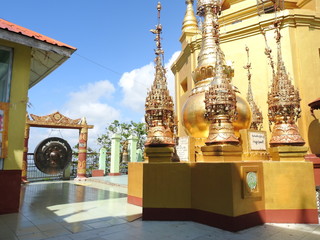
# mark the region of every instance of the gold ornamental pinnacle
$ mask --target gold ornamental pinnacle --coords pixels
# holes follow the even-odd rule
[[[251,76],[252,76],[250,71],[251,67],[251,64],[249,58],[249,49],[246,45],[245,51],[246,49],[247,55],[247,63],[244,67],[244,69],[247,69],[248,83],[248,89],[247,96],[247,100],[250,106],[252,114],[252,118],[251,122],[250,129],[258,130],[262,130],[261,129],[263,122],[263,118],[261,110],[259,108],[255,102],[253,96],[251,84]]]
[[[169,91],[167,87],[166,71],[164,67],[163,60],[164,52],[161,45],[161,40],[162,26],[160,22],[161,5],[159,1],[157,5],[158,15],[158,23],[155,29],[150,30],[155,36],[156,47],[155,52],[155,78],[152,86],[150,91],[148,91],[146,100],[145,105],[145,119],[147,126],[147,138],[145,146],[153,147],[174,146],[175,144],[173,135],[174,129],[174,109],[172,97],[169,95]]]
[[[200,17],[204,17],[202,39],[203,37],[202,47],[198,59],[198,66],[194,74],[195,82],[202,81],[210,81],[210,87],[205,93],[205,118],[209,120],[210,124],[209,131],[209,135],[206,141],[206,145],[229,144],[237,145],[240,142],[234,133],[234,127],[231,123],[237,118],[236,99],[236,94],[232,85],[230,84],[233,73],[228,66],[226,66],[224,59],[224,55],[220,47],[219,38],[219,27],[218,16],[221,11],[221,2],[217,0],[198,0],[197,8],[197,12]]]
[[[275,29],[277,48],[277,69],[275,73],[273,63],[271,56],[269,47],[267,46],[265,52],[271,62],[271,66],[273,70],[273,79],[270,91],[268,94],[268,114],[270,126],[273,122],[275,124],[272,133],[270,144],[271,147],[284,146],[303,146],[305,143],[300,134],[296,122],[300,115],[301,110],[300,107],[300,103],[301,99],[299,95],[299,91],[295,89],[287,73],[282,56],[281,47],[280,20],[276,19],[274,25]],[[263,31],[264,37],[266,33]]]
[[[182,30],[183,34],[189,34],[198,36],[201,41],[201,48],[198,55],[196,68],[192,69],[192,78],[194,82],[191,91],[188,91],[189,96],[184,102],[181,109],[182,113],[181,119],[181,123],[186,134],[197,139],[201,139],[201,143],[208,137],[211,121],[205,117],[205,93],[209,88],[216,74],[216,66],[218,62],[218,56],[222,65],[223,71],[230,82],[235,72],[234,71],[232,65],[226,64],[224,53],[220,50],[219,39],[214,33],[219,30],[219,26],[217,26],[217,17],[213,19],[213,6],[219,13],[221,9],[218,1],[215,5],[214,5],[212,0],[208,1],[198,1],[197,13],[201,19],[201,29],[197,25],[197,20],[196,20],[191,1],[187,1],[187,8],[183,23]],[[236,89],[235,86],[231,86],[236,90],[236,97],[237,120],[231,123],[234,128],[235,134],[239,134],[239,130],[249,128],[251,121],[251,113],[249,104],[246,100]],[[197,35],[201,31],[202,33],[201,37]]]

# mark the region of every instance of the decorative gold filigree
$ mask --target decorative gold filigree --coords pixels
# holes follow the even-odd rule
[[[32,114],[30,114],[31,120],[29,121],[32,121],[40,123],[53,123],[58,125],[60,124],[64,124],[77,125],[80,123],[81,119],[71,119],[65,116],[57,111],[57,112],[44,116],[39,116]]]
[[[270,127],[273,123],[275,124],[270,141],[270,146],[273,147],[285,145],[303,146],[305,143],[300,134],[296,122],[300,115],[301,110],[300,107],[300,103],[301,99],[299,95],[299,91],[295,89],[288,75],[282,58],[281,45],[281,38],[280,29],[281,21],[276,18],[274,23],[277,47],[277,71],[274,70],[274,63],[271,56],[271,50],[266,43],[266,48],[265,53],[269,58],[273,73],[273,78],[271,88],[268,94],[268,114]],[[265,30],[262,32],[266,40]]]
[[[247,63],[244,67],[244,69],[247,69],[248,83],[248,89],[247,96],[247,100],[250,106],[252,114],[252,118],[251,122],[250,129],[260,130],[262,126],[263,122],[263,118],[261,110],[259,108],[255,102],[253,98],[253,96],[251,84],[251,76],[252,76],[250,71],[251,67],[251,64],[249,58],[249,49],[246,45],[247,59]]]
[[[63,128],[77,128],[81,129],[85,126],[88,130],[89,129],[93,128],[93,125],[87,125],[86,121],[81,120],[80,118],[78,119],[73,119],[69,118],[57,111],[57,112],[47,115],[43,116],[39,116],[32,114],[27,115],[27,119],[26,123],[31,126],[38,127],[42,127]]]
[[[233,69],[229,67],[225,64],[224,55],[220,47],[219,38],[219,29],[218,14],[220,14],[221,8],[221,3],[217,0],[198,0],[197,12],[200,17],[204,17],[202,37],[202,47],[198,59],[198,66],[194,74],[194,78],[195,82],[207,81],[211,82],[209,89],[205,93],[205,118],[209,120],[211,123],[209,130],[209,135],[206,142],[206,145],[219,144],[239,144],[239,139],[235,136],[232,121],[236,120],[237,116],[236,103],[236,95],[234,87],[230,84],[233,73]]]
[[[145,120],[147,124],[147,139],[145,145],[148,146],[174,146],[175,144],[173,136],[174,128],[174,111],[172,98],[169,94],[167,87],[166,75],[166,71],[163,65],[163,56],[164,52],[161,46],[161,39],[162,27],[160,23],[160,17],[161,5],[159,2],[157,6],[158,14],[158,23],[155,29],[149,30],[156,35],[155,39],[157,48],[155,50],[156,57],[155,60],[155,78],[152,86],[150,91],[148,92],[145,104]]]

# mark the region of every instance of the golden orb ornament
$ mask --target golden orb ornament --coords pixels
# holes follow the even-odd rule
[[[188,98],[184,105],[182,110],[183,114],[183,120],[182,124],[185,130],[188,135],[197,138],[208,138],[210,122],[206,120],[204,116],[205,112],[205,105],[204,101],[205,97],[205,93],[204,91],[192,95]],[[232,123],[234,127],[235,133],[239,137],[239,130],[244,129],[249,129],[251,122],[251,112],[250,107],[246,99],[242,97],[238,92],[236,95],[237,104],[236,102],[238,117],[236,121]]]
[[[182,110],[182,123],[187,134],[195,138],[209,138],[209,126],[215,123],[215,129],[220,128],[218,119],[226,118],[225,122],[228,126],[232,124],[234,128],[229,134],[231,138],[234,133],[239,136],[239,130],[249,128],[251,121],[251,111],[248,102],[239,94],[234,86],[231,86],[231,81],[234,72],[232,66],[227,66],[224,54],[220,47],[219,38],[219,25],[218,16],[221,11],[221,2],[216,0],[198,0],[197,9],[197,13],[199,17],[203,17],[201,49],[198,56],[198,65],[194,70],[192,75],[195,85]],[[207,117],[205,99],[207,103],[206,94],[214,84],[217,90],[220,95],[211,106],[215,106],[212,109],[211,123],[205,117],[205,113]],[[226,101],[223,94],[229,94],[226,99],[231,94],[230,100]],[[220,142],[223,143],[223,141],[217,141],[213,144]],[[233,97],[236,91],[236,99]],[[228,106],[230,111],[227,110]]]

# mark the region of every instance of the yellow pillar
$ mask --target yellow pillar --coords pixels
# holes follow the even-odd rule
[[[25,128],[24,137],[24,142],[23,155],[22,168],[22,172],[21,179],[22,183],[27,183],[27,170],[28,164],[27,160],[28,148],[28,144],[30,132],[30,128],[29,124],[26,124]]]

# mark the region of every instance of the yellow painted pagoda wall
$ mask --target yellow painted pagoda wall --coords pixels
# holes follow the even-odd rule
[[[12,48],[13,50],[13,61],[12,74],[10,96],[9,114],[8,135],[8,154],[4,161],[4,170],[12,170],[21,169],[22,167],[23,150],[24,132],[26,116],[26,107],[28,99],[28,93],[30,74],[31,52],[31,48],[17,44],[5,41],[0,40],[0,45]]]
[[[301,134],[312,153],[320,153],[320,114],[315,110],[317,120],[311,116],[308,104],[320,96],[320,40],[320,0],[300,1],[285,1],[286,9],[279,14],[283,22],[281,30],[282,40],[282,53],[286,68],[292,78],[294,85],[300,92],[302,113],[298,123]],[[225,58],[233,62],[235,73],[233,84],[239,88],[242,96],[246,97],[248,85],[246,71],[243,67],[247,61],[245,46],[250,48],[250,59],[252,66],[252,89],[255,101],[262,110],[264,119],[263,130],[267,131],[267,137],[270,138],[270,134],[267,113],[267,94],[272,78],[272,74],[268,59],[264,53],[265,42],[260,29],[272,25],[274,18],[274,13],[257,15],[256,0],[244,0],[240,1],[230,1],[230,8],[223,11],[220,20],[221,47],[225,54]],[[179,131],[178,136],[186,136],[182,123],[182,108],[193,86],[191,74],[197,65],[197,57],[201,44],[201,35],[197,32],[188,37],[181,37],[182,51],[179,57],[172,66],[172,70],[175,75],[176,87],[176,105]],[[267,31],[267,38],[275,63],[277,59],[276,52],[276,46],[273,29]],[[186,78],[188,88],[180,91]]]

